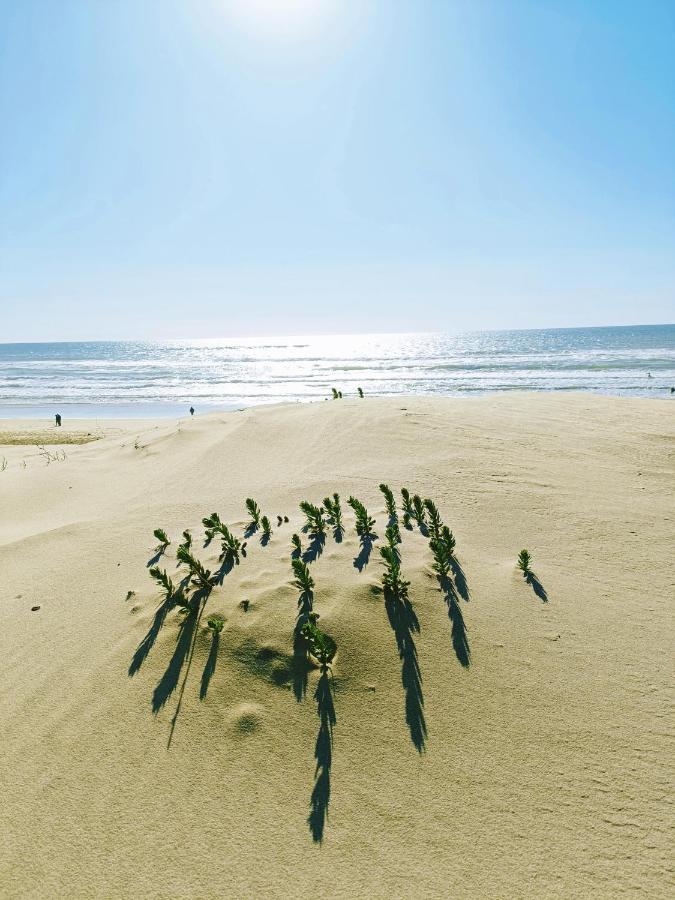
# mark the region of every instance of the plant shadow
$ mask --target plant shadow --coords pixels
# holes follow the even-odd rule
[[[297,601],[298,609],[293,637],[293,692],[298,703],[303,699],[306,693],[310,666],[307,656],[307,642],[302,633],[302,628],[308,621],[313,605],[313,593],[305,591],[301,593]]]
[[[174,651],[167,667],[153,693],[152,700],[152,710],[155,715],[161,710],[177,687],[183,667],[187,663],[186,677],[189,670],[197,629],[204,603],[208,595],[208,591],[200,590],[193,595],[191,608],[185,615],[179,627],[179,632]]]
[[[258,530],[259,526],[255,523],[251,522],[246,528],[243,533],[244,537],[248,539],[254,535]]]
[[[385,589],[385,607],[391,627],[394,633],[401,662],[401,679],[405,694],[405,716],[412,742],[419,753],[424,752],[427,730],[424,714],[424,701],[422,687],[422,679],[413,633],[420,633],[420,625],[411,603],[407,597],[402,598]]]
[[[550,602],[547,593],[547,592],[542,584],[534,572],[530,571],[526,576],[526,580],[529,585],[531,585],[536,596],[544,603]]]
[[[202,675],[200,687],[200,700],[205,699],[211,679],[215,671],[220,641],[220,634],[214,631],[212,635],[212,642],[208,657]]]
[[[229,554],[224,557],[220,566],[213,577],[215,585],[222,586],[225,577],[231,572],[235,565],[239,565],[239,560]]]
[[[342,543],[343,538],[344,534],[344,527],[340,526],[335,526],[333,530],[333,536],[336,543],[338,544]]]
[[[321,533],[317,533],[312,535],[310,542],[305,550],[302,554],[302,560],[308,564],[312,563],[322,555],[325,544],[325,534]]]
[[[454,555],[449,558],[454,580],[454,584],[459,595],[463,600],[468,602],[470,599],[470,593],[465,574],[461,565]]]
[[[148,560],[146,564],[146,568],[150,568],[158,564],[164,555],[164,547],[162,549],[155,551],[152,557]]]
[[[331,683],[327,668],[324,668],[321,673],[314,696],[317,703],[317,711],[320,721],[315,747],[315,782],[310,801],[310,813],[307,820],[314,842],[322,843],[330,798],[330,778],[332,762],[333,730],[336,720]]]
[[[458,597],[458,592],[450,577],[439,577],[439,582],[448,610],[448,615],[451,622],[451,637],[454,651],[460,664],[467,669],[470,665],[471,653],[467,631]]]
[[[360,551],[353,561],[353,565],[360,573],[367,566],[371,555],[374,540],[377,540],[377,535],[372,534],[370,535],[363,535],[360,539]]]
[[[128,675],[131,677],[137,673],[143,664],[153,646],[169,612],[173,609],[175,602],[173,597],[166,597],[156,610],[153,620],[149,629],[135,651],[128,669]]]
[[[271,539],[271,535],[268,533],[264,533],[261,535],[260,542],[261,546],[265,547],[269,544]]]

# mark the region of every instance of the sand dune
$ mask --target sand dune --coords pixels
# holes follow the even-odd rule
[[[261,408],[174,421],[105,424],[99,441],[68,447],[66,459],[49,463],[26,446],[0,446],[8,466],[0,474],[0,706],[3,721],[0,894],[7,897],[667,897],[672,889],[672,770],[675,408],[666,401],[518,394],[472,399],[371,399]],[[383,599],[378,542],[366,562],[347,508],[344,540],[329,539],[311,566],[320,623],[339,645],[331,680],[299,670],[292,651],[299,590],[291,584],[290,537],[303,524],[298,501],[320,502],[331,491],[360,497],[375,516],[380,537],[386,523],[380,481],[433,498],[457,537],[459,603],[449,609],[433,575],[427,539],[416,529],[404,532],[401,554],[411,605],[396,607]],[[246,525],[245,497],[253,496],[275,524],[277,513],[291,517],[265,546],[253,535],[243,558],[213,591],[199,620],[165,610],[147,570],[158,525],[174,540],[160,564],[176,575],[173,551],[184,527],[202,537],[201,517],[215,511],[240,534]],[[514,567],[522,546],[533,554],[537,591]],[[218,547],[195,541],[197,555],[216,571]],[[223,615],[225,627],[216,642],[205,621],[211,612]]]

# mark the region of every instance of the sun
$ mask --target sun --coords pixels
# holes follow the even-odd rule
[[[325,22],[335,10],[337,0],[223,0],[223,7],[234,22],[246,31],[280,37],[302,36],[313,32]]]

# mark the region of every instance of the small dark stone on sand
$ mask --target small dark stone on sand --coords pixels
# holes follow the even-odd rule
[[[249,608],[250,602],[248,599],[244,599],[239,603],[239,607],[244,611],[247,611]]]

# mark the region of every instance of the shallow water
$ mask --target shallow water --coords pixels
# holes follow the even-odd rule
[[[360,385],[367,394],[390,395],[410,393],[456,395],[515,390],[580,390],[645,397],[670,397],[670,386],[675,387],[675,325],[647,326],[433,334],[359,335],[145,342],[105,342],[0,344],[0,416],[9,417],[52,415],[57,409],[67,416],[143,416],[183,414],[192,403],[199,412],[214,408],[233,408],[263,403],[320,399],[329,395],[333,386],[352,396]]]

